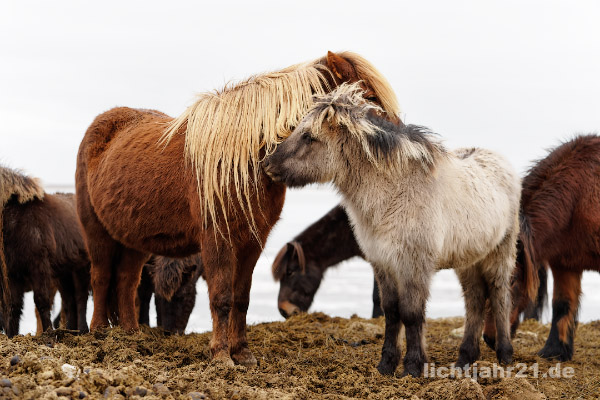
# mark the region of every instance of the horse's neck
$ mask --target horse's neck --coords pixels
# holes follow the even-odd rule
[[[434,184],[435,179],[416,162],[409,164],[397,174],[393,174],[383,171],[378,171],[372,166],[366,166],[362,169],[357,170],[366,172],[349,178],[344,182],[337,185],[344,198],[346,207],[351,209],[353,214],[359,214],[361,219],[375,225],[379,224],[389,213],[391,208],[397,209],[405,204],[414,204],[414,202],[427,201],[426,197],[428,192],[427,186]],[[402,198],[401,205],[397,202]]]

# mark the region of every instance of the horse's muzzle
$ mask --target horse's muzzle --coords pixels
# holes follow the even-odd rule
[[[284,318],[288,318],[294,315],[301,313],[301,312],[300,308],[293,304],[288,301],[282,301],[278,303],[278,307],[281,314]]]

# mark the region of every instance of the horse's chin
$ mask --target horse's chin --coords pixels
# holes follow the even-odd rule
[[[299,177],[281,174],[265,169],[266,173],[272,181],[283,184],[288,187],[293,188],[301,188],[315,182]]]

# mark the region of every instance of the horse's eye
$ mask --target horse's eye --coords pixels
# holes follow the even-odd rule
[[[311,132],[306,132],[302,135],[302,139],[309,144],[316,140],[314,138],[310,133]]]
[[[373,102],[377,102],[378,100],[376,96],[370,96],[365,98],[368,99],[366,100]]]

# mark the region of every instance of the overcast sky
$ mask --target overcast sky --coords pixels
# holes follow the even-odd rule
[[[365,56],[388,77],[400,101],[406,122],[425,125],[441,134],[449,147],[468,146],[488,147],[505,154],[521,172],[548,148],[578,132],[600,131],[600,1],[438,1],[400,2],[303,1],[188,2],[165,1],[115,2],[15,1],[7,0],[0,2],[0,163],[25,170],[51,184],[70,184],[74,182],[75,156],[83,133],[96,115],[117,105],[154,108],[176,116],[191,102],[195,93],[221,87],[225,82],[323,56],[327,50],[352,50]]]

